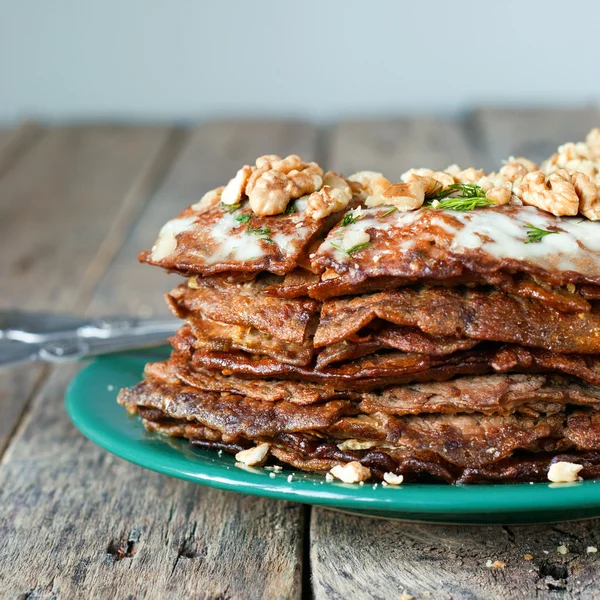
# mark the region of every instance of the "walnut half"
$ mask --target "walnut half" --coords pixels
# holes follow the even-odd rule
[[[547,177],[542,171],[535,171],[527,174],[523,179],[520,185],[515,188],[515,194],[521,199],[524,204],[534,206],[558,216],[576,216],[579,210],[580,199],[573,184],[571,176],[566,170],[561,169]]]
[[[348,182],[340,175],[334,172],[330,171],[323,176],[323,187],[318,191],[312,193],[309,197],[306,214],[315,220],[322,219],[331,214],[346,207],[350,201],[353,195],[352,190]]]
[[[526,175],[520,185],[515,188],[515,194],[526,204],[534,206],[558,216],[575,216],[579,212],[590,220],[600,220],[600,194],[599,187],[585,174],[577,171],[569,172],[563,168],[547,176],[543,171],[535,171]]]
[[[426,195],[428,195],[444,187],[437,179],[429,176],[419,176],[413,174],[410,180],[405,183],[397,183],[391,184],[380,193],[367,197],[365,204],[370,207],[381,205],[392,205],[397,207],[401,211],[408,211],[415,210],[423,206]]]
[[[250,206],[255,214],[262,216],[282,214],[291,200],[318,191],[323,183],[323,170],[315,163],[305,163],[297,155],[291,155],[281,160],[273,154],[258,158],[256,168],[248,179],[246,190]]]

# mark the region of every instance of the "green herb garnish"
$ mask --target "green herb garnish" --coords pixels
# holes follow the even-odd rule
[[[250,220],[251,216],[251,214],[244,214],[246,215],[241,215],[237,217],[236,216],[236,221],[240,222],[241,223],[246,223]]]
[[[241,208],[241,203],[233,204],[232,205],[221,202],[220,206],[223,211],[228,213],[232,213],[240,208]]]
[[[383,214],[381,216],[382,218],[390,215],[396,211],[399,210],[395,206],[391,208]]]
[[[349,225],[354,223],[365,216],[359,213],[355,213],[353,210],[349,210],[344,216],[340,224],[341,227],[345,227]]]
[[[372,244],[369,242],[361,243],[351,247],[350,249],[346,249],[332,242],[331,241],[331,246],[345,253],[349,256],[361,250],[370,246]]]
[[[247,233],[254,234],[260,236],[260,239],[265,241],[269,243],[274,243],[273,239],[267,235],[272,231],[268,228],[261,228],[263,227],[255,228],[251,228],[249,224],[248,224],[246,229]]]
[[[475,184],[469,184],[455,183],[444,189],[441,189],[426,196],[426,205],[431,206],[433,202],[437,201],[440,203],[434,208],[462,211],[472,210],[476,208],[494,205],[495,203],[487,198],[484,189]],[[457,195],[450,198],[448,197],[456,193]]]
[[[439,204],[434,208],[438,209],[442,209],[458,211],[469,211],[478,208],[491,206],[496,204],[495,202],[484,197],[458,197],[454,198],[447,198],[439,202]]]
[[[251,228],[248,224],[247,228],[247,232],[252,234],[261,235],[266,235],[270,233],[272,231],[268,228],[260,228],[262,227],[256,228]]]
[[[291,201],[287,206],[284,212],[285,216],[286,215],[294,214],[296,211],[295,201]]]
[[[526,244],[533,243],[537,243],[541,241],[545,236],[552,234],[557,234],[561,232],[557,231],[551,231],[542,229],[537,227],[533,225],[526,225],[524,229],[527,229],[527,239],[525,242]]]

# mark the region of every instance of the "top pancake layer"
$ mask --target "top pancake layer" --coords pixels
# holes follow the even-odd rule
[[[204,211],[189,207],[176,218],[166,223],[161,230],[152,250],[141,253],[140,260],[158,266],[185,274],[196,274],[207,275],[229,271],[246,272],[268,271],[280,275],[290,272],[297,266],[311,242],[322,231],[327,231],[343,216],[335,213],[326,219],[316,220],[306,215],[307,200],[301,197],[292,204],[293,212],[267,217],[255,215],[245,203],[226,208],[221,204]]]
[[[464,212],[425,208],[411,212],[390,211],[384,207],[362,211],[363,217],[345,227],[340,224],[333,229],[312,259],[312,268],[322,271],[329,268],[338,274],[352,273],[354,282],[377,277],[397,277],[409,280],[426,279],[445,279],[464,276],[469,273],[522,272],[536,275],[558,286],[568,282],[600,284],[600,224],[575,218],[558,218],[532,207],[505,206]],[[353,238],[362,233],[368,234],[369,244],[353,252],[345,240]],[[533,227],[554,233],[545,235],[538,242],[532,242],[529,235]]]

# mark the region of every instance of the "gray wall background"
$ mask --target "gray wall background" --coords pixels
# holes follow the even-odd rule
[[[474,105],[575,105],[600,101],[600,1],[478,1],[309,0],[304,2],[224,0],[0,0],[0,122],[9,123],[28,116],[48,120],[192,120],[232,116],[304,117],[323,120],[350,116],[456,112]]]

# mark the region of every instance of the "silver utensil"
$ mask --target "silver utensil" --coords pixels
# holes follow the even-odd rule
[[[156,345],[162,343],[181,326],[181,321],[174,318],[151,319],[131,317],[120,317],[90,318],[48,313],[31,313],[16,311],[0,311],[0,366],[26,362],[39,362],[58,363],[70,361],[101,354],[125,350],[141,346]]]

